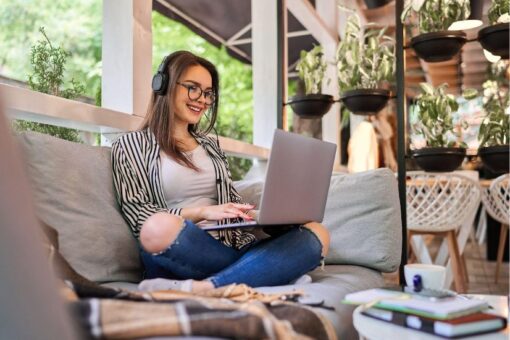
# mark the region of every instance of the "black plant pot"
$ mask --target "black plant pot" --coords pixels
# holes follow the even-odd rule
[[[319,118],[329,111],[334,101],[332,95],[318,94],[309,94],[307,95],[298,95],[290,98],[288,102],[295,114],[297,114],[299,117],[308,119]]]
[[[506,23],[502,23],[482,28],[478,33],[478,39],[483,48],[487,50],[493,54],[499,56],[503,59],[509,59],[509,25]]]
[[[507,144],[505,145],[500,145],[484,147],[479,148],[478,154],[482,160],[483,164],[490,170],[495,173],[509,173],[509,145]]]
[[[341,97],[343,103],[347,109],[355,114],[364,115],[374,115],[378,113],[381,109],[385,107],[390,97],[390,91],[383,89],[358,89],[344,92]]]
[[[411,41],[411,45],[418,56],[428,62],[437,62],[449,60],[458,53],[467,40],[465,33],[460,31],[443,31],[439,32],[434,32],[422,34],[412,38]]]
[[[392,1],[393,0],[364,0],[367,9],[372,9],[376,8],[381,7]]]
[[[449,172],[458,168],[462,163],[466,154],[466,149],[458,147],[426,147],[424,148],[412,151],[412,155],[419,167],[428,172]]]

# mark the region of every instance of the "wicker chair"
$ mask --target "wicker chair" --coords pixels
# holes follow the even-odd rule
[[[411,240],[412,236],[430,234],[436,236],[446,237],[452,266],[455,288],[459,292],[467,292],[467,273],[464,262],[459,251],[456,233],[466,218],[467,213],[477,209],[480,202],[480,189],[477,182],[465,176],[452,173],[436,173],[410,172],[407,179],[406,190],[407,194],[408,244],[412,245]]]
[[[482,199],[485,209],[490,216],[501,224],[499,244],[498,248],[496,269],[495,276],[495,283],[498,283],[500,267],[502,262],[503,257],[506,244],[506,239],[509,227],[510,209],[510,174],[505,174],[493,180],[489,188],[487,188],[482,196]]]

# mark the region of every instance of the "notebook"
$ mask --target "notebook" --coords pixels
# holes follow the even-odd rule
[[[392,323],[401,326],[418,330],[424,332],[445,337],[455,337],[486,333],[500,330],[506,328],[507,322],[506,318],[492,314],[480,312],[448,320],[438,320],[400,312],[390,311],[377,308],[368,308],[361,313],[365,315],[380,320]]]
[[[400,312],[441,320],[451,319],[485,310],[489,307],[488,302],[478,299],[471,299],[462,297],[458,297],[433,300],[402,292],[384,289],[371,289],[346,295],[343,302],[354,304],[373,304],[374,307],[391,311]]]
[[[261,226],[296,225],[314,221],[319,223],[323,220],[336,151],[336,144],[326,142],[277,129],[274,134],[260,205],[260,209],[255,221],[217,225],[207,225],[200,228],[204,230],[216,230],[220,229]]]

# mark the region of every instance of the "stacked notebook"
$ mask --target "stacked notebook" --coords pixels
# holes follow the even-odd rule
[[[383,289],[372,289],[365,291],[357,292],[346,296],[344,302],[354,304],[365,304],[362,314],[370,317],[405,327],[444,337],[451,338],[493,332],[506,328],[507,318],[490,313],[489,305],[485,301],[476,299],[467,299],[463,297],[453,297],[438,299],[429,299],[418,295]]]

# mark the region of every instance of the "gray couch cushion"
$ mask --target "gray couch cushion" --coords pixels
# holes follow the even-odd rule
[[[57,230],[59,234],[60,251],[75,270],[88,279],[99,282],[118,281],[139,282],[142,271],[136,242],[119,211],[114,192],[109,148],[95,147],[66,141],[45,135],[31,132],[20,134],[20,139],[33,189],[38,216],[43,221]]]
[[[332,237],[330,250],[325,263],[336,264],[351,264],[365,266],[385,272],[392,272],[397,270],[401,257],[401,247],[402,243],[400,210],[397,181],[392,171],[386,168],[373,170],[354,174],[332,176],[331,184],[323,224],[329,228]]]
[[[355,306],[343,304],[341,302],[346,294],[366,289],[381,287],[385,284],[382,275],[378,272],[370,269],[357,266],[327,265],[324,269],[318,268],[311,274],[313,282],[309,284],[288,286],[268,287],[257,288],[262,292],[275,292],[292,291],[292,289],[303,290],[307,297],[312,301],[324,301],[324,305],[335,308],[333,310],[322,308],[314,308],[331,321],[339,339],[357,339],[358,336],[352,322],[352,316]]]
[[[363,266],[386,272],[396,271],[400,262],[401,246],[401,230],[400,211],[397,184],[394,174],[388,169],[384,168],[353,174],[341,174],[332,176],[323,224],[329,229],[331,236],[331,242],[329,252],[326,258],[326,264],[350,264]],[[252,180],[236,182],[236,187],[245,201],[259,205],[263,182],[259,179],[250,179]]]

